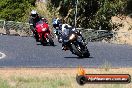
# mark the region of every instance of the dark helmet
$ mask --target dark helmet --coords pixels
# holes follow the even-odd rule
[[[38,17],[37,16],[37,11],[33,10],[31,12],[31,16],[34,18]]]

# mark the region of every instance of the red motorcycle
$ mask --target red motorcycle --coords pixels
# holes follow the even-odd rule
[[[36,30],[39,36],[39,39],[42,45],[49,44],[53,46],[54,46],[54,42],[51,35],[51,30],[50,32],[49,27],[47,23],[43,21],[40,21],[36,23]]]

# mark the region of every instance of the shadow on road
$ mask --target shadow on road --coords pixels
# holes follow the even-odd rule
[[[52,46],[47,44],[44,45],[40,44],[42,43],[38,43],[35,45],[47,46]],[[54,45],[53,47],[57,46],[58,45]]]
[[[38,44],[38,43],[35,45],[43,45],[40,43]]]
[[[89,59],[87,58],[82,58],[75,56],[77,57],[63,57],[66,58],[71,58],[82,59]],[[92,58],[94,57],[90,57],[88,58]]]

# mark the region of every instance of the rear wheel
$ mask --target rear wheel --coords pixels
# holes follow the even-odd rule
[[[50,45],[53,46],[54,46],[54,43],[52,37],[49,35],[47,35],[47,37],[49,40]]]

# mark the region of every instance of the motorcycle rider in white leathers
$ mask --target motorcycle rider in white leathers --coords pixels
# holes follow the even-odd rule
[[[64,41],[67,40],[68,37],[70,33],[71,32],[76,30],[72,28],[73,27],[68,24],[62,24],[62,30],[61,28],[62,34],[62,49],[63,51],[65,47],[64,47],[66,42]]]

